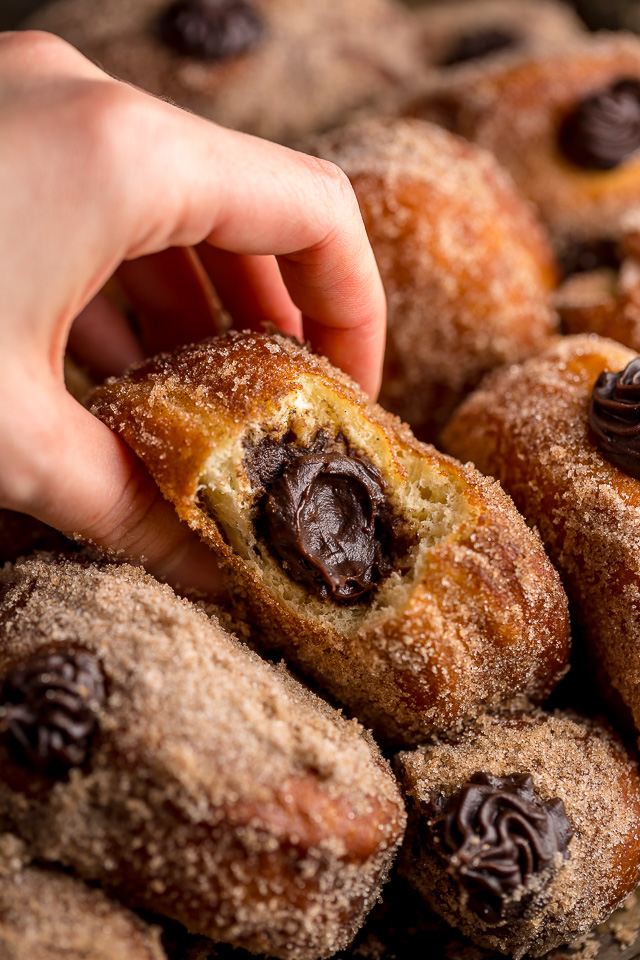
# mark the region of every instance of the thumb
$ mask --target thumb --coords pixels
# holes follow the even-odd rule
[[[98,545],[117,558],[142,561],[149,572],[173,584],[201,589],[212,599],[222,599],[224,592],[222,577],[214,555],[177,516],[171,504],[166,501],[142,464],[125,444],[63,389],[45,390],[35,381],[33,390],[23,391],[20,415],[14,419],[12,449],[1,454],[12,467],[0,491],[1,505],[30,514],[74,539]]]

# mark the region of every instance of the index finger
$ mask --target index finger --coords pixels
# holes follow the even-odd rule
[[[335,165],[266,141],[223,128],[158,100],[154,111],[145,110],[143,128],[153,122],[155,130],[141,130],[137,118],[133,154],[127,160],[135,170],[138,153],[148,172],[144,180],[136,180],[136,190],[127,214],[138,217],[139,231],[135,231],[126,256],[139,256],[169,245],[194,245],[204,240],[217,248],[243,255],[276,255],[291,298],[302,314],[305,334],[314,346],[375,396],[380,385],[386,326],[386,302],[375,259],[369,243],[354,192],[346,176]],[[148,142],[162,143],[161,163],[149,170]]]

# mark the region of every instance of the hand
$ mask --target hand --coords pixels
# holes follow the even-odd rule
[[[73,322],[75,348],[101,353],[108,367],[123,365],[139,355],[139,347],[117,312],[95,297],[120,264],[176,247],[200,246],[201,258],[229,309],[244,328],[270,321],[286,332],[302,335],[375,395],[379,385],[384,341],[385,309],[382,288],[353,193],[344,175],[333,165],[207,122],[107,76],[66,43],[45,33],[0,34],[0,506],[26,512],[76,538],[91,541],[127,557],[141,558],[156,575],[212,590],[219,579],[210,554],[178,520],[132,452],[67,393],[63,381],[63,356]],[[165,322],[161,339],[181,343],[207,334],[198,318],[195,332],[183,314],[172,332]]]

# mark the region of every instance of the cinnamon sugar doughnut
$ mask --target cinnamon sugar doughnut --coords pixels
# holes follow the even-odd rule
[[[452,0],[431,4],[417,11],[416,15],[421,26],[424,45],[429,62],[442,67],[450,67],[482,60],[483,64],[498,55],[563,48],[584,30],[584,25],[570,7],[555,0]]]
[[[411,753],[399,754],[396,765],[409,801],[409,825],[400,868],[438,913],[482,946],[520,957],[537,956],[594,928],[634,890],[640,879],[640,778],[636,766],[616,737],[597,723],[570,714],[534,712],[506,716],[481,716],[465,729],[439,738]]]
[[[615,340],[638,352],[640,348],[640,232],[637,228],[626,232],[616,241],[597,241],[577,247],[578,270],[567,277],[554,295],[553,301],[561,320],[564,331],[570,334],[595,333]],[[586,270],[580,268],[580,260],[588,265]]]
[[[100,892],[61,872],[32,864],[21,841],[12,834],[0,834],[0,956],[5,960],[118,960],[167,960],[160,945],[159,931],[150,927],[135,915]]]
[[[353,109],[381,103],[413,88],[426,68],[412,14],[394,0],[157,0],[57,0],[29,18],[25,26],[57,33],[109,72],[221,124],[278,141],[289,141],[339,122]]]
[[[299,960],[326,957],[349,942],[377,895],[403,831],[404,811],[395,782],[375,746],[358,724],[347,721],[286,674],[262,661],[201,612],[137,568],[37,559],[6,566],[0,574],[0,755],[0,818],[25,840],[33,857],[69,867],[86,880],[96,881],[131,906],[142,907],[178,920],[192,931],[272,956]]]
[[[556,325],[547,297],[555,282],[555,268],[548,242],[528,205],[518,196],[510,180],[489,154],[433,125],[415,120],[370,120],[350,125],[316,144],[320,154],[343,168],[354,186],[384,284],[388,302],[388,337],[384,376],[380,402],[409,423],[421,439],[433,440],[456,406],[492,367],[521,359],[542,349]]]
[[[589,422],[590,397],[597,379],[603,371],[621,372],[637,355],[611,340],[586,335],[564,338],[540,356],[491,374],[458,410],[442,436],[447,450],[465,460],[472,460],[478,469],[499,479],[529,523],[537,527],[551,558],[561,574],[577,622],[581,625],[599,668],[625,702],[640,730],[640,626],[637,612],[640,595],[640,482],[604,456]],[[624,433],[633,442],[633,419],[638,407],[628,403],[629,425],[620,417],[619,447],[622,458],[627,448]]]
[[[244,333],[209,341],[143,363],[97,389],[92,409],[137,452],[177,511],[228,565],[238,607],[259,626],[265,644],[282,652],[384,738],[410,743],[481,709],[482,704],[504,705],[523,693],[542,700],[563,673],[569,649],[564,595],[540,544],[498,487],[418,441],[394,418],[370,401],[349,378],[287,337]]]
[[[640,38],[631,35],[602,33],[580,39],[563,51],[519,57],[485,67],[466,70],[436,83],[410,110],[427,119],[435,120],[493,152],[511,174],[523,194],[533,201],[556,237],[588,238],[617,236],[627,210],[638,206],[640,175]]]

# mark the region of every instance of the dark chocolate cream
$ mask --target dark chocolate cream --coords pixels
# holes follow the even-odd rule
[[[613,169],[640,150],[640,81],[633,79],[623,79],[584,99],[569,113],[565,116],[560,126],[558,135],[559,145],[566,158],[572,163],[584,169],[606,170]]]
[[[258,11],[246,0],[176,0],[162,12],[158,22],[159,35],[164,42],[178,53],[207,61],[218,61],[244,54],[256,47],[261,40],[264,32],[264,24]]]
[[[381,544],[377,520],[386,504],[381,477],[375,467],[358,458],[340,453],[312,453],[300,457],[286,467],[281,477],[274,482],[266,499],[264,513],[267,523],[270,546],[283,562],[292,577],[314,588],[322,597],[342,601],[357,599],[365,593],[391,568]]]
[[[640,356],[630,362],[623,371],[616,373],[604,371],[598,377],[592,391],[589,409],[589,422],[598,446],[605,458],[635,478],[640,480]]]
[[[478,772],[457,794],[450,797],[438,797],[433,803],[433,814],[429,820],[429,846],[447,861],[448,870],[467,893],[467,906],[487,924],[495,925],[505,921],[505,904],[512,894],[526,887],[530,878],[551,866],[559,853],[567,857],[567,848],[573,834],[562,800],[555,798],[543,803],[536,794],[529,773],[500,777]],[[525,912],[528,902],[525,895],[510,902],[510,921]]]
[[[37,655],[12,669],[6,676],[0,690],[0,738],[14,763],[33,772],[56,778],[64,778],[72,768],[83,766],[88,760],[91,742],[98,725],[98,714],[105,701],[105,684],[100,664],[94,655],[84,650]]]
[[[454,45],[443,62],[442,66],[451,66],[462,63],[483,58],[503,50],[517,47],[520,43],[520,38],[513,33],[502,28],[490,26],[465,33],[458,37]]]

